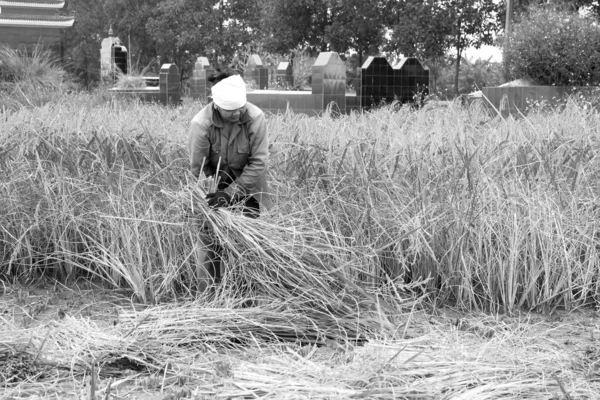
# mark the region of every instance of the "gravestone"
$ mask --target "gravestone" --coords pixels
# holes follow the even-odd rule
[[[100,57],[101,69],[101,78],[105,80],[112,80],[116,77],[117,69],[126,74],[128,71],[128,56],[126,47],[122,45],[120,39],[115,37],[111,26],[108,32],[108,38],[103,39],[101,43]]]
[[[246,79],[253,81],[256,86],[257,90],[264,90],[268,89],[268,68],[264,67],[261,58],[256,54],[252,54],[248,59],[244,75]]]
[[[208,78],[214,71],[210,65],[207,57],[198,57],[194,66],[191,81],[191,97],[195,100],[207,101],[211,93]]]
[[[394,89],[394,71],[385,57],[377,57],[369,56],[359,71],[359,78],[360,84],[357,90],[357,96],[360,96],[361,107],[371,107],[379,105],[383,101],[390,103],[394,100],[394,96],[398,90]]]
[[[119,71],[124,74],[128,74],[128,52],[124,45],[116,44],[113,47],[113,56],[115,71],[116,74]]]
[[[292,63],[290,62],[280,62],[277,69],[276,80],[279,85],[285,87],[292,87],[294,83]]]
[[[429,70],[425,67],[415,58],[404,58],[393,68],[385,57],[369,57],[360,69],[356,94],[346,92],[346,65],[336,52],[321,52],[312,67],[311,82],[311,92],[299,90],[257,90],[247,93],[248,100],[262,109],[275,114],[286,112],[290,109],[298,113],[303,113],[311,116],[320,115],[330,106],[332,112],[344,114],[366,110],[383,102],[390,103],[396,100],[400,103],[415,102],[421,102],[427,93],[429,81]],[[280,76],[290,67],[288,63],[281,63],[279,68]]]
[[[165,105],[179,103],[181,98],[181,91],[180,76],[178,68],[175,64],[164,64],[161,68],[159,75],[159,101]]]
[[[417,58],[411,57],[407,57],[401,59],[397,64],[393,66],[394,74],[394,86],[395,91],[400,93],[399,99],[402,103],[422,101],[428,93],[429,83],[429,69],[421,64]]]
[[[341,113],[346,113],[346,69],[345,64],[336,52],[321,52],[312,67],[312,93],[316,98],[315,108],[322,110],[333,102],[331,106],[333,111]]]
[[[405,103],[415,101],[426,94],[429,83],[429,71],[421,65],[418,59],[411,57],[401,59],[399,63],[392,67],[385,57],[374,57],[370,56],[359,70],[359,80],[360,84],[357,88],[357,96],[360,97],[360,106],[363,108],[370,108],[385,103],[389,104],[395,100]]]

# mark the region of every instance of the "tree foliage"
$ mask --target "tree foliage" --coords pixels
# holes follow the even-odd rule
[[[388,23],[391,28],[391,37],[386,46],[387,51],[397,56],[403,55],[412,57],[416,57],[429,67],[432,86],[429,91],[435,92],[437,88],[437,82],[443,70],[447,64],[447,54],[451,32],[451,21],[442,3],[437,1],[402,1],[389,3]]]
[[[163,60],[173,62],[183,67],[191,66],[195,57],[199,55],[209,57],[215,65],[220,65],[232,59],[236,52],[245,45],[254,41],[258,36],[259,19],[257,15],[257,2],[252,0],[163,0],[158,5],[152,16],[146,24],[146,31],[154,39],[157,52]]]
[[[479,90],[487,86],[499,86],[502,82],[502,68],[500,63],[493,62],[491,57],[486,59],[470,57],[463,57],[461,61],[462,68],[461,68],[459,88],[460,93],[468,93]]]
[[[382,1],[346,0],[331,0],[329,6],[329,11],[331,15],[331,23],[326,29],[327,42],[331,44],[332,50],[342,53],[352,50],[358,54],[359,64],[362,64],[364,54],[378,55],[384,43],[386,26],[384,19],[385,7],[386,3]]]
[[[146,30],[146,24],[149,18],[151,18],[161,0],[104,0],[103,4],[103,8],[106,19],[113,29],[115,35],[120,37],[124,45],[128,48],[133,64],[141,69],[155,61],[158,54],[156,44],[154,39]]]
[[[588,16],[583,16],[576,12],[562,10],[551,7],[540,8],[536,7],[529,10],[514,26],[511,34],[505,40],[503,60],[507,80],[527,78],[540,85],[600,85],[600,30],[594,20]]]
[[[155,60],[177,63],[184,75],[190,71],[197,56],[207,56],[215,66],[234,62],[243,63],[248,52],[268,53],[289,56],[299,51],[315,56],[321,51],[338,51],[344,58],[356,54],[355,64],[361,65],[366,55],[379,55],[383,51],[396,55],[416,56],[429,68],[434,82],[446,65],[449,51],[453,54],[456,68],[455,87],[458,91],[458,75],[461,57],[466,48],[491,43],[494,34],[501,25],[497,16],[501,9],[495,0],[205,0],[70,0],[67,12],[75,14],[76,24],[73,29],[67,30],[68,55],[74,72],[86,83],[92,81],[99,71],[99,46],[110,25],[129,49],[132,61],[140,69]],[[594,0],[576,0],[583,4]]]
[[[425,64],[430,66],[430,72],[433,76],[434,80],[445,66],[446,55],[451,51],[454,57],[455,69],[455,94],[459,93],[459,83],[460,61],[465,50],[470,47],[479,47],[485,44],[492,44],[495,33],[501,28],[495,17],[499,7],[494,0],[399,0],[390,2],[389,6],[392,30],[392,37],[387,49],[409,56],[415,56],[423,60]]]
[[[327,50],[328,46],[326,39],[326,28],[332,23],[328,9],[328,3],[324,0],[263,0],[259,3],[261,40],[265,50],[275,53],[288,53],[292,49],[300,48],[313,53]]]
[[[501,28],[494,17],[499,6],[492,0],[450,0],[445,2],[446,9],[448,17],[451,22],[451,35],[449,39],[449,48],[453,49],[455,54],[455,94],[459,95],[459,84],[460,64],[463,53],[467,48],[472,47],[478,48],[485,44],[492,44],[494,36]]]
[[[445,56],[448,46],[448,38],[451,34],[449,17],[440,1],[403,1],[394,3],[390,9],[388,20],[391,27],[391,38],[386,49],[392,53],[415,57],[423,60],[439,58]]]
[[[64,46],[65,50],[64,59],[67,69],[75,78],[76,82],[81,83],[84,87],[88,87],[100,79],[100,51],[102,39],[106,37],[106,33],[108,29],[107,19],[104,13],[102,2],[95,0],[70,0],[66,2],[64,11],[75,17],[75,21],[73,26],[65,31],[64,40]]]

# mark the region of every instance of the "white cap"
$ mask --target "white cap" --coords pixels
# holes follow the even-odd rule
[[[219,82],[212,87],[212,96],[215,104],[225,110],[234,110],[243,107],[246,103],[246,87],[245,83],[240,75],[233,75]]]

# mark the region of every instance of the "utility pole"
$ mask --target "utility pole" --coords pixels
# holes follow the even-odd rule
[[[514,6],[513,1],[514,0],[506,0],[506,12],[505,33],[506,38],[510,35],[512,27],[513,7]]]
[[[506,53],[509,37],[511,33],[512,29],[512,20],[513,12],[514,0],[506,0],[506,14],[505,31],[503,45],[503,60]],[[503,74],[505,79],[508,79],[509,73],[507,67],[507,65],[504,61],[502,64]]]

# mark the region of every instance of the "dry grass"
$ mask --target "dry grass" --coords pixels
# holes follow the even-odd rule
[[[22,314],[2,318],[0,357],[32,367],[5,389],[7,397],[64,390],[79,397],[89,396],[92,367],[101,376],[91,384],[101,396],[112,377],[115,391],[148,388],[161,391],[185,385],[196,398],[228,397],[297,398],[592,398],[597,391],[596,352],[590,347],[580,351],[560,351],[555,344],[535,339],[550,336],[555,327],[479,319],[466,325],[418,319],[415,311],[446,304],[469,310],[516,313],[523,309],[552,313],[558,309],[577,309],[598,302],[598,277],[598,115],[574,103],[552,113],[533,113],[524,120],[492,119],[476,107],[392,112],[385,110],[358,116],[311,118],[288,114],[270,117],[271,157],[270,179],[276,206],[257,220],[246,219],[236,211],[209,211],[202,198],[206,186],[190,178],[185,147],[187,125],[201,104],[187,103],[175,109],[78,93],[60,103],[3,112],[0,122],[0,245],[3,278],[26,282],[46,277],[69,285],[85,279],[128,290],[136,307],[117,306],[117,314],[97,319],[71,313],[40,323],[26,300],[16,295]],[[209,292],[198,293],[202,276],[198,269],[206,255],[201,239],[217,238],[223,246],[226,269],[222,285]],[[128,377],[118,375],[128,368],[141,370]]]
[[[0,109],[17,109],[23,107],[29,107],[39,106],[50,101],[55,101],[70,87],[66,73],[62,68],[54,53],[48,50],[41,42],[29,49],[24,47],[15,49],[5,44],[0,44]]]
[[[13,381],[2,390],[5,398],[90,398],[92,371],[95,395],[104,399],[108,390],[112,398],[139,397],[143,392],[177,396],[197,399],[218,398],[302,398],[325,399],[360,398],[454,399],[539,398],[595,398],[599,388],[594,336],[599,334],[594,315],[554,319],[532,315],[517,317],[470,315],[461,317],[445,312],[429,315],[417,312],[398,315],[398,326],[384,335],[375,335],[364,345],[354,347],[351,343],[331,340],[318,345],[272,341],[279,331],[293,329],[294,324],[301,325],[303,317],[292,313],[273,312],[270,307],[240,309],[207,307],[201,302],[173,303],[153,306],[123,305],[123,298],[97,291],[66,292],[48,289],[45,296],[29,296],[29,304],[58,297],[95,299],[66,308],[73,300],[58,302],[44,313],[37,314],[26,328],[19,313],[1,318],[0,351],[4,373],[12,368]],[[4,297],[3,307],[18,310],[16,290]],[[90,318],[85,312],[94,307]],[[62,315],[56,313],[57,308],[66,312]]]
[[[441,300],[482,309],[529,309],[577,306],[597,300],[597,175],[598,115],[572,104],[563,111],[547,114],[533,114],[526,120],[491,120],[477,108],[466,111],[451,107],[432,111],[391,113],[384,110],[368,115],[318,119],[287,115],[269,118],[272,146],[270,175],[277,207],[263,218],[255,234],[264,239],[283,226],[327,236],[325,253],[338,261],[349,260],[352,281],[359,286],[392,288],[397,283],[426,281],[427,291]],[[41,271],[61,279],[83,271],[132,287],[145,302],[153,297],[170,296],[179,288],[193,289],[182,270],[192,271],[198,263],[196,245],[197,227],[185,223],[181,202],[173,200],[194,188],[188,172],[185,145],[187,124],[199,106],[188,104],[178,108],[163,108],[113,100],[72,114],[70,107],[60,104],[5,113],[0,161],[4,170],[2,203],[7,212],[2,218],[5,269],[11,274],[30,276]],[[242,249],[257,250],[256,238],[241,236]],[[221,220],[217,212],[214,223],[244,226],[244,219]],[[91,99],[80,94],[70,101],[84,104]],[[219,235],[222,241],[235,230]],[[239,252],[229,258],[240,260]]]

